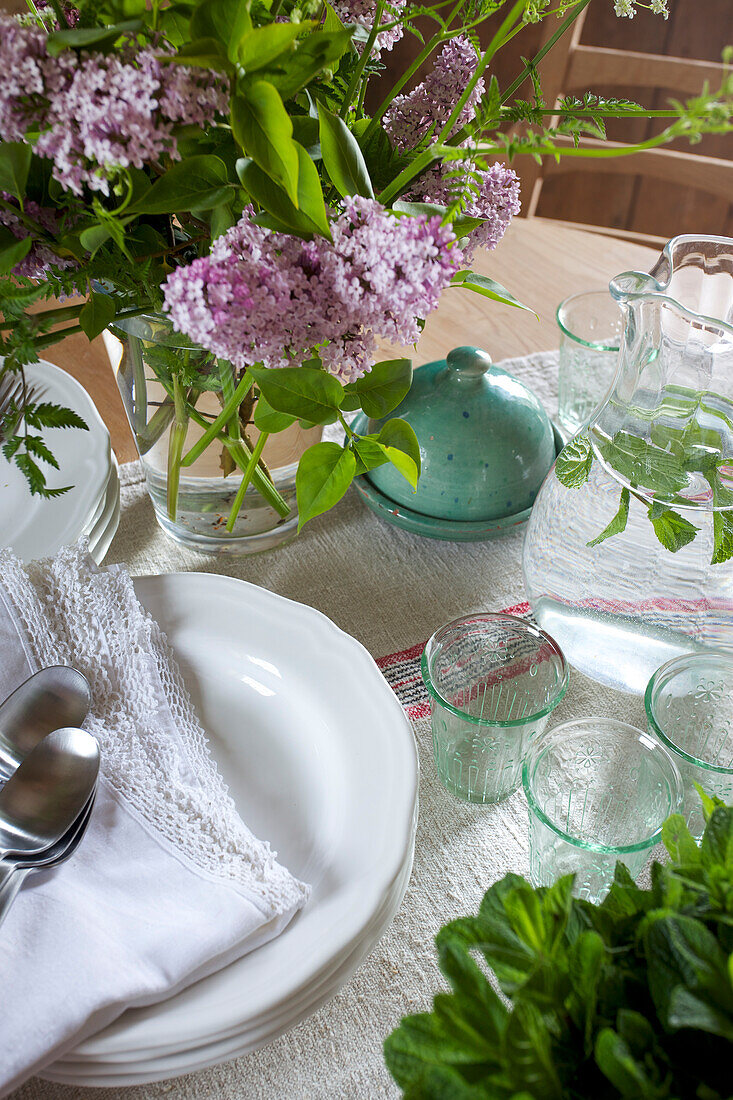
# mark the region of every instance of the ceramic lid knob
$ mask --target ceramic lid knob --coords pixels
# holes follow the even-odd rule
[[[389,416],[402,418],[412,425],[420,444],[422,471],[416,494],[392,464],[385,464],[369,472],[368,479],[386,497],[424,515],[450,520],[487,521],[515,515],[530,507],[556,456],[555,440],[551,421],[537,397],[523,383],[501,368],[492,364],[490,356],[480,348],[465,346],[451,350],[446,359],[417,368],[409,394]],[[370,421],[370,430],[377,431],[384,421]]]
[[[471,346],[463,346],[451,350],[447,355],[446,360],[448,367],[469,377],[479,377],[485,374],[492,366],[492,360],[490,355],[482,349]]]

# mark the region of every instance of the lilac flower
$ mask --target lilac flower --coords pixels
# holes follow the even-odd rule
[[[223,78],[206,70],[162,63],[151,48],[137,52],[131,47],[119,55],[63,52],[55,59],[46,54],[46,36],[32,26],[21,26],[16,20],[4,16],[0,18],[0,58],[4,79],[0,88],[0,141],[21,141],[29,129],[41,131],[34,145],[37,153],[54,161],[53,174],[65,189],[80,195],[84,186],[106,194],[121,169],[144,166],[165,157],[178,158],[174,126],[180,123],[204,125],[228,111],[228,89]]]
[[[398,151],[403,152],[416,146],[434,125],[436,134],[448,120],[455,106],[475,71],[478,55],[473,44],[467,35],[459,35],[446,43],[436,58],[433,68],[424,81],[407,94],[395,97],[384,117],[384,127]],[[472,119],[485,87],[484,80],[480,77],[457,118],[455,128],[459,129]]]
[[[23,141],[26,131],[35,120],[37,104],[44,99],[46,91],[46,78],[44,72],[44,63],[46,59],[46,35],[34,27],[23,27],[13,17],[2,14],[0,18],[0,70],[2,77],[0,84],[0,141]]]
[[[12,275],[39,280],[51,266],[64,270],[77,266],[75,261],[67,257],[59,257],[43,239],[34,239],[29,252],[23,260],[13,268]],[[59,231],[58,217],[53,209],[42,207],[31,200],[25,200],[24,213],[55,238]],[[7,228],[20,241],[32,234],[13,211],[0,208],[0,223]],[[1,196],[7,203],[18,204],[11,194],[3,192]]]
[[[210,255],[172,273],[164,286],[165,306],[178,330],[239,368],[261,362],[268,367],[301,365],[316,350],[327,371],[347,383],[365,374],[374,362],[377,335],[399,343],[412,343],[419,337],[419,321],[437,306],[442,289],[448,284],[460,257],[451,228],[441,225],[439,217],[397,218],[374,200],[355,197],[344,200],[342,211],[332,224],[333,243],[321,237],[308,242],[259,227],[252,222],[252,208],[246,209],[239,223],[214,242]]]
[[[119,170],[130,167],[141,168],[166,156],[178,159],[174,124],[183,121],[201,125],[227,109],[227,94],[220,78],[203,70],[162,64],[150,49],[122,59],[111,55],[83,54],[63,91],[52,98],[36,151],[54,160],[54,175],[67,190],[81,195],[83,185],[106,194]]]
[[[471,217],[485,219],[484,224],[476,228],[467,236],[463,256],[469,263],[476,248],[481,247],[492,250],[502,238],[513,216],[521,210],[519,179],[514,171],[503,164],[496,162],[484,170],[469,161],[460,162],[452,161],[435,166],[421,176],[409,196],[414,201],[430,202],[447,207],[470,182],[469,198],[462,206],[462,212]],[[456,179],[457,172],[463,174],[464,180]]]
[[[346,24],[355,23],[369,31],[373,28],[377,5],[376,0],[335,0],[333,6],[340,19]],[[376,56],[383,50],[391,51],[396,42],[402,38],[404,33],[403,26],[399,24],[378,34],[375,41],[372,56]],[[380,22],[382,24],[388,24],[399,18],[408,0],[386,0]],[[361,51],[363,44],[357,40],[354,45]]]

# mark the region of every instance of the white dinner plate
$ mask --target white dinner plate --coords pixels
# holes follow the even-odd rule
[[[119,1087],[150,1083],[186,1073],[195,1072],[244,1055],[275,1040],[335,996],[379,940],[399,909],[408,886],[412,867],[413,852],[411,848],[403,870],[389,898],[352,951],[332,966],[321,982],[309,987],[302,998],[290,1002],[266,1020],[260,1019],[249,1030],[168,1056],[135,1057],[132,1061],[119,1057],[106,1062],[74,1062],[71,1055],[43,1071],[43,1078],[60,1083],[82,1084],[88,1087]]]
[[[412,732],[396,697],[363,647],[315,610],[232,578],[195,573],[137,579],[136,593],[167,634],[211,742],[212,751],[245,820],[255,834],[272,843],[284,865],[314,888],[307,906],[277,939],[163,1004],[129,1011],[104,1031],[81,1044],[46,1072],[86,1084],[95,1064],[132,1055],[122,1068],[126,1078],[152,1059],[166,1058],[166,1077],[179,1073],[178,1062],[188,1051],[231,1039],[246,1043],[262,1020],[264,1029],[290,1027],[320,1003],[307,995],[321,984],[329,997],[339,985],[323,984],[343,961],[368,951],[380,933],[380,915],[399,904],[413,841],[417,791],[417,756]],[[302,1006],[293,1020],[286,1016],[288,1003]],[[338,984],[351,972],[345,967]]]
[[[55,403],[72,409],[81,415],[90,430],[59,428],[43,429],[43,438],[60,465],[59,472],[43,463],[49,487],[74,486],[66,493],[51,500],[31,495],[26,480],[15,464],[0,453],[0,548],[9,547],[24,562],[52,555],[62,546],[77,540],[102,497],[110,472],[110,436],[89,395],[78,382],[55,365],[42,361],[25,368],[27,382],[38,390],[41,401]]]
[[[119,524],[120,514],[120,487],[117,462],[113,454],[109,481],[105,495],[103,511],[87,535],[90,554],[98,565],[102,563],[110,546]]]

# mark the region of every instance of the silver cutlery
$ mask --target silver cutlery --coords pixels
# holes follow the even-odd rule
[[[91,735],[80,729],[66,728],[52,731],[30,751],[0,791],[0,859],[26,857],[30,860],[59,841],[75,823],[95,789],[100,765],[99,745]]]
[[[88,682],[81,672],[69,666],[51,666],[42,669],[30,677],[0,704],[0,778],[11,774],[39,741],[56,729],[81,726],[90,709],[91,694]]]
[[[73,855],[85,833],[90,820],[96,794],[96,790],[90,797],[85,807],[75,822],[59,841],[32,859],[28,858],[9,859],[0,864],[0,927],[26,877],[33,871],[48,870],[62,863]]]

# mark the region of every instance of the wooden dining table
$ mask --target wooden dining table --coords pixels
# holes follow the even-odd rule
[[[453,346],[477,345],[489,352],[495,361],[552,348],[559,343],[554,311],[566,296],[580,291],[605,288],[612,276],[629,269],[649,270],[657,254],[652,249],[624,240],[570,228],[565,224],[535,219],[516,218],[495,251],[478,253],[471,267],[499,282],[534,313],[504,305],[464,289],[452,289],[444,293],[438,309],[429,317],[417,348],[404,349],[416,366],[443,357]],[[90,343],[84,335],[73,335],[48,349],[44,356],[76,377],[90,393],[110,431],[113,447],[120,463],[130,462],[138,456],[101,336]]]

